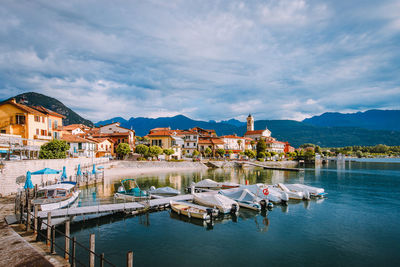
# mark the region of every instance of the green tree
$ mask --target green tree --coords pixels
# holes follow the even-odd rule
[[[172,149],[164,149],[163,152],[169,159],[169,155],[170,156],[176,152]]]
[[[240,140],[237,140],[238,146],[240,151],[241,149],[242,140],[238,139]]]
[[[66,158],[66,153],[70,148],[70,146],[65,142],[67,141],[59,140],[53,140],[41,146],[39,154],[39,158],[42,159],[59,159]]]
[[[154,157],[158,157],[162,152],[163,154],[163,149],[161,147],[157,146],[150,146],[149,149],[149,156],[153,158]]]
[[[271,157],[271,153],[270,152],[266,152],[266,154],[265,152],[266,158],[270,158]]]
[[[260,153],[265,153],[266,148],[266,144],[264,140],[262,139],[258,141],[257,144],[256,148],[257,154],[258,155]]]
[[[122,143],[118,144],[118,145],[116,149],[116,153],[117,153],[119,157],[124,159],[131,151],[129,144],[125,143]]]
[[[220,148],[216,150],[216,153],[221,157],[223,157],[224,153],[225,155],[225,150]]]
[[[262,158],[263,160],[266,156],[266,154],[264,152],[260,152],[259,154],[258,152],[257,158]]]
[[[256,156],[256,152],[252,150],[246,149],[244,152],[245,155],[250,158],[255,158]]]
[[[143,156],[148,153],[149,149],[149,147],[145,145],[141,144],[139,145],[137,145],[135,149],[135,152],[142,155]]]
[[[320,146],[316,145],[318,146],[315,146],[315,153],[317,153],[321,154],[321,150]]]
[[[205,152],[206,157],[207,156],[210,156],[212,154],[212,150],[208,147],[207,147],[204,152]]]
[[[200,153],[198,150],[194,150],[192,154],[193,157],[196,157],[201,154]]]

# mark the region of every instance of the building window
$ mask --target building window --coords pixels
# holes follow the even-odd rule
[[[36,122],[40,122],[40,116],[34,116],[34,121]]]
[[[25,124],[25,116],[23,115],[16,115],[16,124],[22,125]]]
[[[39,129],[36,129],[36,135],[39,135],[40,133]]]
[[[54,136],[54,139],[58,139],[58,132],[53,132]]]
[[[82,143],[78,143],[78,149],[82,149]]]
[[[45,121],[45,118],[43,116],[42,118],[42,123],[46,122]]]
[[[48,128],[51,129],[52,125],[52,120],[50,119],[48,119]]]
[[[0,131],[2,134],[6,134],[6,130],[2,130]]]
[[[57,129],[58,127],[58,122],[56,119],[54,122],[54,128]]]
[[[41,130],[41,135],[43,136],[47,136],[47,131],[45,130]]]

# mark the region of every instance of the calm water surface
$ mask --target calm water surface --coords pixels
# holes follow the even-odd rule
[[[256,169],[250,170],[215,170],[192,173],[172,173],[138,178],[138,183],[144,190],[152,185],[161,186],[167,185],[182,190],[193,181],[209,178],[219,181],[225,180],[244,183],[246,178],[252,183],[260,182],[272,184],[277,182],[292,183],[301,183],[324,188],[328,195],[328,199],[294,202],[287,207],[276,206],[272,211],[258,213],[243,209],[237,217],[218,218],[213,225],[203,225],[202,221],[180,217],[168,210],[135,217],[123,216],[114,216],[73,224],[71,231],[78,241],[88,245],[89,233],[96,233],[96,253],[104,252],[107,259],[120,266],[125,266],[126,251],[134,250],[134,266],[305,266],[400,266],[400,163],[386,162],[347,162],[343,164],[332,164],[314,169],[308,169],[300,173]],[[115,182],[83,190],[79,205],[88,205],[113,202],[112,195],[119,183]],[[88,259],[87,253],[77,249],[79,259],[85,263]],[[58,239],[59,246],[63,246],[63,239]]]

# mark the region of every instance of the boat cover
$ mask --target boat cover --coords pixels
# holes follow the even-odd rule
[[[220,184],[210,179],[204,179],[199,182],[194,184],[195,187],[204,187],[211,188],[220,187]]]
[[[257,198],[257,196],[249,191],[248,189],[244,189],[240,188],[240,189],[233,191],[220,190],[219,193],[220,194],[221,194],[237,201],[247,201],[252,202],[256,200]]]
[[[152,189],[148,191],[152,194],[169,194],[173,195],[172,194],[176,195],[180,194],[180,191],[177,190],[173,188],[166,186],[168,187],[161,187],[156,189]]]

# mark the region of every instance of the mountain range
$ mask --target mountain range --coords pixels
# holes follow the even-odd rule
[[[395,145],[400,145],[400,131],[375,130],[356,127],[329,127],[312,125],[308,123],[291,120],[259,120],[255,122],[255,129],[265,129],[266,127],[272,132],[272,136],[282,141],[287,141],[296,147],[306,143],[313,143],[325,147],[338,147],[354,145],[374,145],[378,144]],[[213,121],[209,122],[194,120],[182,115],[178,115],[173,117],[147,118],[140,117],[138,118],[131,118],[128,120],[118,117],[96,123],[97,126],[108,124],[114,122],[118,122],[124,127],[134,129],[139,137],[147,134],[150,129],[158,127],[171,127],[171,129],[188,129],[197,126],[207,129],[214,129],[220,135],[236,134],[242,137],[246,131],[246,125],[243,121],[240,125],[237,120],[231,120],[219,122]]]
[[[282,141],[288,141],[293,146],[297,147],[304,143],[313,143],[325,147],[336,147],[354,145],[374,145],[378,144],[395,145],[400,145],[400,110],[369,110],[369,111],[350,114],[334,113],[325,113],[302,121],[286,120],[259,120],[255,121],[255,130],[267,128],[272,132],[272,136]],[[171,127],[171,129],[188,129],[196,126],[207,129],[215,129],[218,135],[223,135],[236,134],[242,137],[246,131],[246,123],[235,119],[226,120],[222,122],[194,120],[182,115],[171,117],[149,118],[140,117],[127,119],[119,117],[97,122],[96,126],[103,125],[114,122],[118,122],[124,127],[135,130],[137,136],[143,136],[147,134],[150,129],[158,127]],[[27,105],[40,105],[66,116],[63,122],[64,125],[73,124],[84,124],[91,127],[95,125],[91,121],[82,117],[58,100],[39,93],[30,92],[18,95],[14,97],[18,101],[22,101]]]

